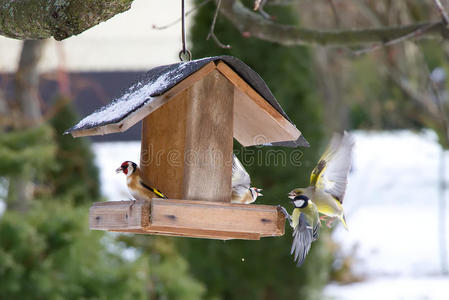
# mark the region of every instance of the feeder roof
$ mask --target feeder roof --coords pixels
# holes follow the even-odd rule
[[[215,56],[191,61],[156,67],[147,72],[140,81],[132,85],[124,94],[117,98],[107,105],[100,108],[93,113],[87,116],[74,126],[66,131],[65,134],[71,133],[75,137],[82,136],[97,135],[124,131],[142,119],[147,115],[159,107],[156,103],[158,98],[188,77],[201,69],[211,62],[218,64],[221,60],[239,76],[267,102],[285,119],[294,126],[273,95],[262,78],[253,70],[239,59],[231,56]],[[300,134],[296,140],[290,141],[273,142],[267,145],[292,147],[303,146],[310,146],[305,138]],[[134,119],[124,127],[123,121],[130,118]],[[150,108],[146,114],[142,111],[149,106],[155,106],[155,108]]]

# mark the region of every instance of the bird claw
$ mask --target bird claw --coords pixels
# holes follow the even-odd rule
[[[131,208],[135,205],[136,201],[135,199],[128,199],[133,202],[132,203],[129,207],[129,209],[133,209]]]
[[[290,216],[286,210],[285,208],[280,205],[277,205],[278,210],[279,210],[283,213],[286,218],[289,218]]]
[[[324,221],[326,226],[329,228],[332,228],[334,224],[336,218],[335,217],[331,217],[326,215],[322,215],[319,217],[320,221]]]
[[[328,218],[326,221],[326,225],[328,228],[332,228],[335,221],[335,218]]]
[[[283,213],[285,217],[288,221],[290,224],[291,227],[292,225],[292,221],[291,217],[288,213],[285,208],[280,205],[277,205],[278,210],[279,210]]]

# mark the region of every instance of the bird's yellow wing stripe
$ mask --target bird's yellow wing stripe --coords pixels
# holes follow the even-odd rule
[[[321,175],[325,170],[329,161],[330,161],[334,153],[333,148],[333,146],[332,141],[331,143],[320,158],[317,164],[313,170],[311,174],[310,181],[310,185],[313,186],[317,186],[318,183],[319,185],[319,179]]]
[[[324,158],[322,158],[315,167],[312,172],[310,178],[310,185],[312,186],[316,186],[317,183],[320,176],[325,169],[326,167],[327,162],[326,161]]]
[[[155,194],[161,198],[163,198],[167,199],[167,198],[163,193],[156,189],[147,185],[141,181],[140,182],[141,185],[149,190],[150,190]]]
[[[168,198],[158,190],[154,188],[153,187],[153,192],[157,195],[162,198]]]

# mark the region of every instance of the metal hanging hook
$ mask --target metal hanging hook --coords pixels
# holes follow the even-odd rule
[[[186,43],[185,24],[185,0],[181,0],[182,4],[181,6],[182,14],[181,18],[182,24],[182,49],[179,53],[179,59],[182,61],[189,61],[192,59],[192,55],[191,51],[186,48]]]

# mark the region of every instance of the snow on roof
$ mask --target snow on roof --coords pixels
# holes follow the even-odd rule
[[[150,72],[155,71],[155,76],[150,76],[145,80],[138,82],[130,87],[124,94],[107,105],[98,109],[93,113],[84,118],[77,124],[67,131],[67,133],[78,130],[97,127],[104,125],[118,122],[131,113],[151,102],[155,96],[159,95],[170,88],[176,83],[183,79],[184,69],[195,61],[183,62],[178,64],[173,68],[169,68],[167,72],[163,72],[166,68],[172,66],[166,66],[154,68]]]
[[[229,56],[215,56],[191,61],[156,67],[147,72],[140,81],[131,86],[123,95],[117,98],[107,105],[97,110],[93,113],[83,119],[77,124],[64,133],[67,134],[76,131],[94,128],[119,122],[132,113],[149,104],[155,99],[153,98],[161,95],[211,61],[223,61],[228,65],[268,102],[275,109],[284,117],[293,124],[281,107],[261,77],[252,69],[237,58]],[[270,145],[277,146],[286,146],[293,147],[310,145],[301,134],[297,141],[273,143]]]

